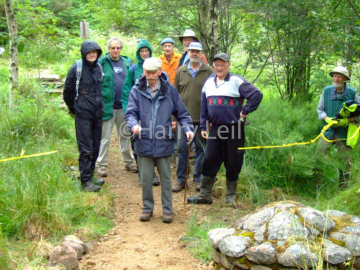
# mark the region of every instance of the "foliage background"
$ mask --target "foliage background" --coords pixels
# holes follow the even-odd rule
[[[80,193],[79,187],[66,169],[76,163],[77,153],[72,120],[59,108],[60,104],[50,99],[37,81],[28,78],[44,69],[49,69],[64,78],[69,68],[80,56],[79,49],[83,40],[79,37],[79,22],[85,20],[90,23],[90,38],[98,43],[106,53],[106,41],[113,35],[121,36],[125,45],[122,54],[135,58],[136,42],[142,38],[148,39],[154,48],[155,55],[161,55],[160,41],[167,36],[174,38],[178,53],[183,50],[178,38],[186,28],[194,29],[202,44],[209,60],[218,51],[227,52],[231,57],[231,72],[242,75],[264,92],[264,99],[259,109],[250,116],[251,125],[246,128],[246,138],[248,146],[285,144],[313,139],[320,132],[321,122],[317,120],[316,106],[323,88],[333,82],[328,74],[334,66],[341,65],[347,66],[351,73],[351,86],[358,88],[360,83],[359,50],[360,1],[271,0],[185,0],[181,1],[143,0],[112,1],[108,0],[44,0],[14,0],[19,36],[20,83],[13,110],[7,107],[8,89],[8,58],[9,44],[4,5],[0,2],[0,45],[7,50],[0,58],[0,137],[0,159],[19,155],[24,148],[27,153],[41,152],[57,149],[60,154],[14,163],[0,163],[2,170],[0,177],[0,268],[14,269],[14,260],[8,256],[12,251],[28,245],[26,241],[42,236],[56,239],[62,235],[79,229],[89,238],[98,236],[112,226],[111,217],[112,195],[104,191],[98,196]],[[260,206],[275,199],[292,198],[323,210],[333,208],[360,216],[359,147],[352,151],[352,177],[347,189],[338,191],[338,170],[344,166],[335,148],[326,156],[316,153],[316,144],[286,148],[247,151],[238,189],[239,201]],[[223,168],[215,188],[224,192],[225,177]],[[17,268],[31,260],[32,256],[19,256]],[[268,190],[280,189],[279,197],[270,196]],[[192,228],[194,236],[198,233]]]

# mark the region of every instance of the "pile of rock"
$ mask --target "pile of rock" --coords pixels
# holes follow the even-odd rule
[[[55,266],[60,264],[64,266],[66,270],[76,270],[80,269],[78,261],[82,258],[83,255],[87,253],[88,249],[87,245],[83,243],[80,239],[73,235],[67,235],[64,239],[61,245],[55,247],[49,257],[49,266]]]
[[[360,269],[360,218],[335,210],[322,212],[293,201],[284,201],[267,205],[256,212],[245,216],[236,222],[234,228],[222,228],[211,230],[208,234],[211,244],[215,251],[214,257],[215,269],[245,269],[260,270],[283,269],[350,269],[348,264],[353,265],[351,269]]]

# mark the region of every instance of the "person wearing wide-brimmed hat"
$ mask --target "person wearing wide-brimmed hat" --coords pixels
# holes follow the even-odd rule
[[[357,102],[360,102],[359,94],[355,89],[349,86],[346,82],[350,81],[350,76],[347,68],[341,66],[337,66],[328,74],[332,77],[333,85],[325,87],[320,98],[317,109],[318,115],[318,119],[322,121],[324,126],[332,122],[336,117],[344,102],[349,100],[353,100]],[[346,170],[339,170],[339,185],[342,186],[346,183],[350,176],[350,169],[351,165],[350,160],[350,149],[352,148],[346,146],[346,142],[348,130],[348,124],[356,121],[359,122],[359,117],[350,117],[350,118],[337,119],[337,124],[332,126],[324,132],[324,136],[329,140],[339,140],[332,143],[328,142],[321,137],[319,141],[318,150],[326,153],[333,143],[335,144],[339,152],[343,154],[344,160],[346,160]]]
[[[190,58],[189,60],[188,50],[189,46],[192,42],[199,42],[198,38],[196,36],[194,31],[190,29],[186,29],[183,34],[183,35],[179,37],[180,42],[184,45],[184,50],[185,50],[181,57],[179,65],[181,66],[189,62]],[[201,59],[204,63],[208,64],[208,61],[205,54],[203,52],[201,58]]]

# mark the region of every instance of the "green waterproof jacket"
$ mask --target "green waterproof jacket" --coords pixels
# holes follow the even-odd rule
[[[145,39],[141,39],[138,44],[136,52],[136,57],[137,63],[135,64],[135,68],[134,70],[131,66],[128,70],[126,78],[123,86],[121,98],[122,105],[125,113],[127,108],[129,96],[130,92],[136,81],[140,76],[143,72],[143,65],[144,59],[141,58],[139,54],[140,49],[145,47],[149,49],[150,51],[150,58],[152,55],[152,48],[149,42]]]
[[[107,54],[98,61],[102,65],[104,74],[102,88],[102,97],[104,104],[103,120],[106,121],[113,117],[114,104],[115,100],[114,86],[115,82],[114,78],[115,74],[111,63],[109,53],[105,53]],[[131,67],[132,63],[132,59],[126,56],[124,56],[120,55],[121,60],[122,60],[126,70],[127,70]]]

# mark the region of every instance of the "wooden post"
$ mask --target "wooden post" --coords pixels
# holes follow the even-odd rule
[[[84,39],[88,39],[89,37],[89,23],[85,20],[82,22],[80,22],[80,37]]]

